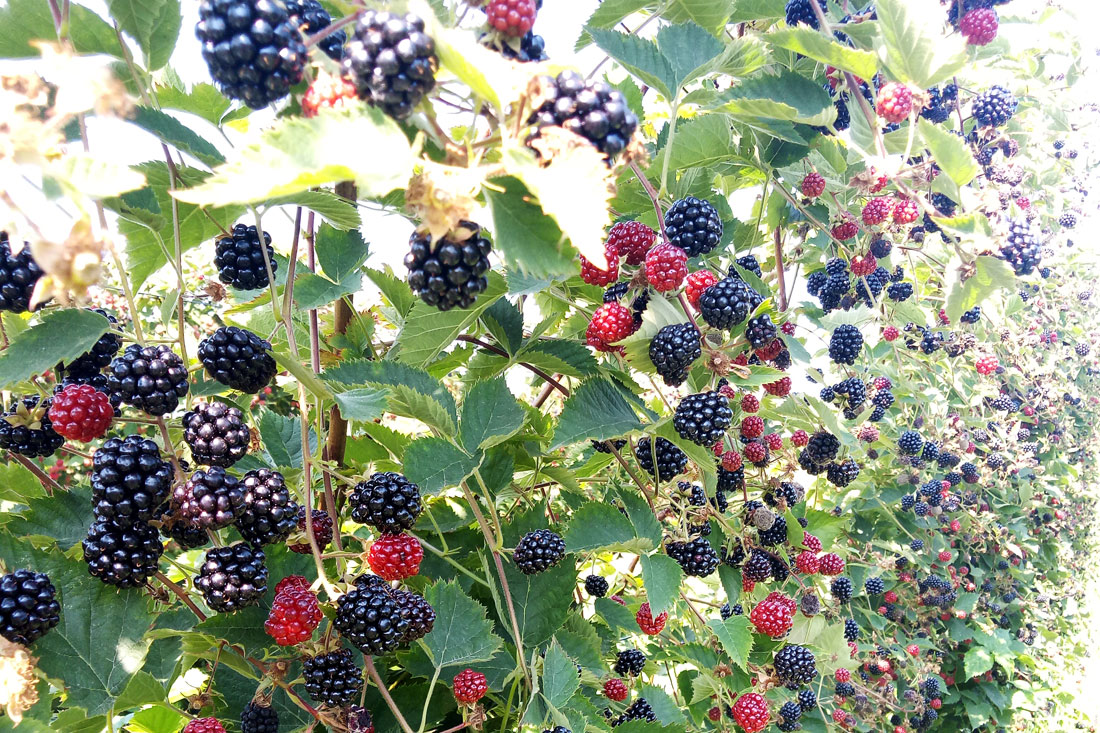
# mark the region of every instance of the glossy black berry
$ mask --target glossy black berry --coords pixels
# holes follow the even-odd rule
[[[769,314],[764,313],[748,321],[745,332],[746,337],[753,348],[760,348],[766,345],[775,339],[779,333],[773,322]]]
[[[510,39],[500,39],[488,34],[482,38],[482,43],[502,54],[505,58],[514,60],[521,63],[544,61],[548,58],[545,48],[545,41],[543,37],[529,31],[519,40],[518,47],[512,45],[514,41]]]
[[[864,583],[865,590],[868,595],[881,595],[885,590],[885,585],[882,578],[876,576],[867,578]]]
[[[349,502],[352,508],[352,518],[357,522],[369,525],[384,533],[395,534],[412,529],[422,509],[422,505],[419,487],[400,474],[393,472],[376,472],[367,480],[357,484],[349,497]]]
[[[547,529],[538,529],[524,535],[517,544],[513,556],[513,560],[522,573],[530,575],[543,572],[558,563],[564,556],[566,548],[565,543],[561,536]]]
[[[278,733],[279,719],[277,711],[271,705],[262,705],[254,700],[247,704],[241,714],[241,733]]]
[[[332,18],[326,9],[316,0],[284,0],[288,12],[294,21],[302,30],[306,34],[312,35],[326,28],[332,24]],[[346,32],[341,29],[325,37],[317,45],[327,56],[336,61],[340,61],[343,57],[345,43],[347,39]]]
[[[1000,249],[1000,254],[1013,268],[1017,275],[1026,275],[1031,273],[1040,262],[1042,258],[1042,251],[1038,235],[1028,220],[1024,219],[1017,219],[1011,223],[1009,232],[1004,245]]]
[[[96,342],[89,351],[77,357],[70,362],[58,364],[58,369],[66,374],[78,377],[87,378],[99,375],[102,370],[108,366],[121,348],[123,339],[117,329],[118,320],[114,315],[103,309],[90,309],[107,318],[110,324],[110,329],[102,336]]]
[[[367,10],[361,14],[345,50],[344,69],[355,85],[360,98],[380,108],[388,115],[399,120],[409,117],[424,96],[434,88],[438,60],[436,56],[434,40],[426,33],[423,19],[413,14],[400,15],[385,11]]]
[[[860,628],[854,619],[849,618],[845,620],[844,627],[844,635],[846,640],[850,642],[854,642],[858,640]]]
[[[277,471],[263,468],[247,472],[240,482],[240,488],[243,493],[242,505],[237,514],[235,525],[243,538],[254,545],[273,544],[283,542],[297,526],[299,513],[302,508],[292,498],[283,476]]]
[[[647,437],[639,440],[636,449],[639,466],[659,482],[670,480],[686,469],[688,460],[686,453],[665,438],[659,437],[654,441]]]
[[[819,464],[823,464],[827,463],[835,458],[840,448],[840,442],[838,438],[829,432],[824,430],[820,430],[811,435],[804,450],[808,455],[809,459]]]
[[[185,441],[190,449],[192,459],[198,464],[227,468],[247,454],[251,440],[251,434],[240,410],[218,401],[196,403],[182,418]]]
[[[703,537],[698,537],[686,542],[666,542],[666,553],[680,565],[686,575],[697,577],[707,577],[715,571],[719,563],[719,557],[707,539]]]
[[[829,357],[838,364],[854,364],[862,350],[864,342],[862,334],[856,326],[849,324],[840,324],[833,332],[830,338],[829,349]]]
[[[90,573],[105,583],[122,587],[131,587],[142,585],[157,571],[159,558],[163,552],[163,546],[157,530],[150,525],[141,523],[125,528],[117,526],[109,521],[98,519],[92,524],[82,545],[84,560],[88,564]]]
[[[56,597],[56,589],[46,574],[24,569],[0,576],[0,636],[14,643],[28,645],[40,638],[60,622],[60,606]]]
[[[610,157],[616,156],[627,147],[638,125],[638,119],[621,93],[603,81],[587,82],[581,74],[568,69],[554,77],[543,77],[542,105],[529,116],[528,123],[540,128],[558,126],[590,141],[601,152]]]
[[[41,400],[37,394],[20,397],[16,397],[7,410],[0,417],[0,447],[14,453],[29,457],[43,457],[51,455],[65,443],[65,439],[54,430],[47,413],[51,404],[51,399]]]
[[[108,374],[109,389],[120,396],[123,402],[133,406],[154,417],[160,417],[170,414],[178,407],[180,399],[186,396],[189,389],[187,369],[181,358],[165,345],[143,347],[134,343],[112,362]]]
[[[852,459],[847,459],[841,462],[832,463],[828,466],[826,475],[829,482],[835,486],[842,488],[847,486],[859,476],[860,468],[858,464]]]
[[[996,84],[988,90],[979,94],[974,100],[972,106],[972,114],[979,126],[1001,126],[1006,124],[1016,112],[1018,101],[1012,93],[1002,86]]]
[[[830,586],[830,590],[833,597],[840,602],[845,602],[851,599],[853,588],[851,579],[845,576],[840,576],[833,579]]]
[[[333,626],[353,645],[367,655],[381,655],[398,649],[409,628],[409,623],[387,585],[361,583],[339,598]]]
[[[488,257],[493,248],[489,240],[480,235],[480,226],[470,222],[462,222],[458,230],[433,243],[431,233],[414,232],[410,239],[410,250],[404,261],[408,274],[408,283],[414,293],[426,303],[444,312],[454,308],[468,308],[475,302],[478,295],[486,290],[491,266]]]
[[[432,631],[436,618],[436,614],[434,609],[425,598],[416,593],[402,589],[392,590],[393,597],[407,623],[407,629],[402,639],[402,644],[408,644],[423,637]]]
[[[267,589],[268,572],[263,551],[246,543],[242,542],[224,547],[218,547],[207,550],[204,560],[194,581],[194,585],[202,594],[207,606],[218,612],[231,613],[246,607],[257,604]]]
[[[628,649],[618,653],[613,668],[616,674],[623,675],[637,676],[641,674],[646,664],[646,656],[640,651],[636,649]]]
[[[590,575],[585,578],[584,585],[587,594],[593,597],[598,598],[605,597],[609,589],[609,585],[607,580],[601,576],[597,575]]]
[[[36,283],[44,273],[32,256],[29,243],[25,243],[17,255],[13,255],[7,232],[0,231],[0,311],[19,313],[27,312]]]
[[[897,442],[898,452],[903,455],[916,455],[920,453],[924,442],[921,436],[917,431],[907,430],[899,437]]]
[[[803,23],[815,29],[819,29],[819,22],[813,9],[810,0],[788,0],[785,7],[785,17],[787,25],[792,27],[799,23]]]
[[[664,325],[650,341],[649,352],[650,360],[667,386],[678,386],[685,381],[691,366],[701,355],[701,338],[698,330],[691,323]]]
[[[172,493],[172,504],[174,509],[182,519],[195,527],[214,530],[226,527],[234,523],[244,507],[244,493],[238,479],[218,466],[195,471],[186,482],[176,486]]]
[[[133,435],[123,438],[109,438],[93,455],[91,481],[93,510],[97,518],[108,520],[119,526],[129,526],[150,521],[158,516],[161,505],[168,497],[174,477],[174,471],[170,463],[162,459],[159,448],[155,442]]]
[[[610,724],[612,728],[634,720],[638,720],[650,723],[656,722],[657,718],[656,714],[650,703],[644,697],[639,697],[634,702],[629,705],[623,713],[612,720]]]
[[[271,354],[271,344],[250,331],[233,326],[219,328],[199,344],[198,357],[204,366],[208,375],[220,383],[242,392],[255,394],[268,385],[277,373],[277,366]]]
[[[735,260],[736,265],[745,270],[752,273],[759,278],[763,278],[763,272],[756,257],[750,253]],[[727,274],[732,277],[740,277],[737,271],[734,267],[730,267]]]
[[[220,281],[235,289],[244,291],[268,288],[269,280],[264,258],[265,248],[273,275],[277,270],[270,234],[264,231],[262,246],[256,227],[238,223],[234,227],[231,235],[216,239],[215,264],[218,268]]]
[[[723,226],[717,211],[714,206],[707,201],[692,196],[688,196],[673,203],[665,212],[665,223],[667,236],[670,243],[684,250],[689,257],[693,257],[711,252],[720,242],[723,232]]]
[[[779,710],[779,716],[784,723],[793,723],[799,720],[803,712],[799,703],[794,701],[790,701],[783,704]]]
[[[754,582],[761,582],[766,580],[772,576],[772,563],[770,554],[764,551],[754,549],[751,555],[744,563],[742,567],[743,577]]]
[[[703,291],[699,301],[700,314],[705,322],[713,328],[728,329],[743,322],[763,300],[762,296],[740,278],[727,277]]]
[[[773,661],[777,676],[781,682],[800,684],[809,682],[817,675],[815,654],[806,647],[794,644],[788,644],[775,653]]]
[[[333,652],[322,654],[306,659],[303,664],[303,675],[306,691],[312,700],[334,707],[345,705],[358,700],[363,684],[363,672],[355,663],[352,651],[347,649],[340,649]]]
[[[673,425],[680,437],[700,445],[710,447],[720,440],[732,423],[733,413],[729,406],[727,397],[716,391],[686,395],[677,406],[673,419]]]

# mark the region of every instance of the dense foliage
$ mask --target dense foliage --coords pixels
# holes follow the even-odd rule
[[[192,32],[177,0],[107,0],[104,15],[68,0],[10,0],[0,10],[0,56],[19,58],[0,90],[2,200],[0,494],[0,730],[160,733],[517,730],[543,732],[1068,730],[1086,723],[1065,678],[1079,671],[1097,490],[1095,252],[1071,241],[1085,214],[1090,113],[1072,100],[1081,69],[1072,17],[1029,0],[666,0],[603,0],[576,43],[608,57],[589,75],[546,58],[536,0],[396,2],[200,0]],[[155,137],[164,157],[127,166],[121,130]],[[405,216],[416,229],[408,242],[364,240],[382,218]],[[189,47],[211,81],[186,87],[171,65]]]

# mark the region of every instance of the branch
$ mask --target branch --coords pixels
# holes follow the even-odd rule
[[[788,305],[787,299],[783,255],[783,243],[781,235],[781,228],[777,226],[774,231],[774,243],[775,269],[778,280],[779,292],[779,309],[781,312],[786,310]]]
[[[659,200],[659,195],[647,178],[640,170],[635,162],[631,162],[629,165],[641,183],[647,194],[651,200],[655,209],[660,230],[664,243],[668,241],[663,212]]]
[[[162,572],[158,570],[154,575],[158,580],[172,591],[196,616],[200,621],[204,621],[208,618],[198,607],[188,595],[184,589],[170,579]]]
[[[409,725],[394,701],[387,688],[381,679],[373,662],[373,658],[369,655],[364,655],[364,660],[366,669],[371,679],[375,684],[402,729],[406,733],[413,733],[413,729]]]
[[[8,455],[12,457],[33,473],[42,484],[48,496],[52,497],[55,490],[62,493],[66,490],[62,487],[36,464],[25,456],[8,451]]]
[[[552,386],[562,393],[566,397],[570,396],[570,391],[553,377],[539,368],[525,362],[517,362],[522,366],[528,369],[541,378],[548,384]],[[483,341],[475,337],[467,335],[460,335],[458,339],[465,342],[472,343],[500,356],[508,357],[512,356],[508,352],[501,348]]]

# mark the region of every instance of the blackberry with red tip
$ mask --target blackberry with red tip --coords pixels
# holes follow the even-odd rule
[[[311,35],[319,32],[330,26],[333,18],[317,0],[284,0],[288,13],[305,34]],[[339,61],[343,58],[344,48],[347,38],[346,32],[341,29],[330,34],[316,44],[328,57],[335,61]]]
[[[688,457],[683,451],[670,441],[659,436],[652,443],[650,437],[639,439],[636,450],[639,466],[659,482],[670,480],[684,471],[687,467]]]
[[[666,553],[680,565],[686,575],[696,577],[707,577],[715,571],[719,563],[719,557],[707,539],[703,537],[697,537],[687,542],[671,542],[666,544]]]
[[[854,364],[863,348],[864,342],[862,335],[856,326],[849,324],[841,324],[833,332],[830,338],[829,349],[829,357],[838,364]]]
[[[186,396],[189,389],[187,369],[181,358],[165,345],[143,347],[134,343],[112,362],[108,375],[109,390],[121,396],[123,402],[133,406],[154,417],[162,417],[171,413],[178,407],[180,399]]]
[[[271,353],[271,344],[248,330],[232,326],[219,328],[199,344],[198,356],[209,376],[220,383],[244,393],[255,394],[268,385],[276,375],[277,366]]]
[[[161,505],[168,497],[174,477],[173,467],[163,459],[156,443],[132,434],[122,439],[113,438],[106,441],[95,453],[92,460],[91,481],[93,511],[98,519],[108,520],[118,527],[126,527],[150,521],[158,515]]]
[[[89,351],[77,357],[70,362],[58,364],[58,369],[64,373],[84,377],[89,377],[98,374],[109,365],[122,346],[122,338],[117,329],[118,320],[114,315],[100,308],[90,310],[107,318],[110,324],[108,331],[98,339]]]
[[[673,419],[673,425],[680,437],[702,446],[712,446],[723,436],[732,423],[733,413],[728,404],[728,399],[717,391],[686,395],[677,406]]]
[[[623,676],[637,676],[641,674],[645,666],[647,658],[644,653],[636,649],[630,649],[618,652],[613,668],[616,674]]]
[[[212,401],[195,404],[183,417],[184,438],[189,447],[193,460],[199,464],[226,468],[234,464],[248,452],[251,439],[249,427],[245,423],[241,411],[222,402]]]
[[[206,552],[204,560],[194,581],[194,585],[202,594],[207,606],[218,612],[229,613],[257,604],[267,589],[268,572],[263,551],[241,541],[229,546],[212,548]]]
[[[530,116],[528,123],[537,127],[558,126],[587,139],[594,144],[599,151],[612,158],[627,147],[638,125],[638,118],[630,109],[623,95],[604,82],[588,82],[577,72],[569,70],[560,73],[554,78],[546,77],[542,105]]]
[[[384,533],[396,534],[412,529],[423,508],[419,487],[397,472],[376,472],[367,480],[357,484],[349,497],[349,502],[352,507],[352,518],[357,522],[369,525]]]
[[[52,403],[51,399],[40,400],[39,395],[29,395],[21,398],[17,397],[6,412],[0,415],[0,447],[14,453],[28,457],[43,457],[51,455],[65,443],[65,438],[56,432],[48,415]]]
[[[0,311],[19,313],[27,312],[30,308],[30,301],[37,281],[44,273],[32,256],[30,245],[26,243],[17,255],[13,255],[7,232],[0,231]]]
[[[566,548],[565,543],[561,536],[547,529],[538,529],[524,535],[517,544],[513,556],[513,560],[521,572],[527,575],[538,574],[559,563],[564,556]]]
[[[56,597],[56,589],[46,574],[26,569],[20,569],[0,577],[0,636],[16,644],[29,645],[40,638],[60,622],[60,606]]]
[[[367,655],[381,655],[397,650],[409,628],[409,624],[389,587],[383,584],[370,584],[362,583],[339,598],[333,626],[353,645]]]
[[[995,85],[988,90],[979,94],[974,100],[972,106],[972,113],[979,126],[1004,126],[1015,113],[1018,105],[1018,100],[1011,92],[1001,85]]]
[[[819,22],[811,4],[811,0],[788,0],[785,7],[785,17],[787,25],[792,27],[800,23],[808,25],[814,29],[819,29]]]
[[[282,474],[270,469],[263,468],[247,472],[240,483],[243,499],[235,524],[242,537],[247,541],[258,546],[283,542],[297,526],[298,515],[301,508],[292,498]]]
[[[83,558],[88,565],[90,574],[108,584],[124,588],[142,585],[157,571],[159,558],[163,552],[163,546],[156,529],[147,524],[141,523],[128,527],[121,527],[108,520],[98,519],[91,526],[82,544]]]
[[[269,704],[261,704],[254,700],[247,704],[241,714],[241,733],[278,733],[279,721],[278,712]]]
[[[1031,273],[1040,262],[1042,258],[1042,251],[1038,236],[1028,219],[1017,219],[1011,223],[1006,243],[1000,248],[1001,257],[1013,266],[1016,275],[1026,275]]]
[[[688,196],[673,203],[665,213],[666,234],[670,243],[684,250],[689,257],[693,257],[711,252],[720,242],[723,232],[723,226],[716,209],[710,202],[692,196]]]
[[[410,250],[404,261],[408,274],[408,282],[414,293],[426,303],[444,312],[454,308],[469,308],[487,287],[487,275],[491,268],[488,257],[493,248],[488,239],[481,235],[479,224],[462,221],[458,229],[433,243],[431,233],[414,232],[410,238]]]
[[[691,323],[664,325],[651,340],[649,348],[650,359],[667,386],[678,386],[685,381],[691,366],[701,355],[701,338],[698,330]]]
[[[356,664],[350,649],[339,649],[338,650],[306,659],[303,664],[303,675],[306,691],[312,700],[334,707],[346,705],[359,698],[363,683],[363,672]]]
[[[748,321],[745,333],[747,339],[753,347],[758,349],[772,342],[777,337],[778,332],[771,318],[770,314],[764,313]]]
[[[403,644],[409,644],[425,636],[432,631],[436,617],[435,610],[426,599],[416,593],[401,589],[392,591],[393,598],[407,624],[407,629],[401,640]]]
[[[410,116],[423,97],[434,88],[438,62],[433,39],[426,33],[424,20],[415,14],[399,15],[385,11],[367,10],[362,13],[345,50],[343,67],[354,83],[360,98],[382,108],[384,112],[395,119],[402,120]]]
[[[788,644],[775,653],[773,661],[777,676],[781,682],[799,684],[808,683],[817,675],[815,655],[808,648],[794,644]]]
[[[609,589],[609,585],[607,580],[601,576],[597,575],[590,575],[585,578],[584,585],[586,592],[591,596],[597,598],[605,597]]]
[[[172,502],[175,509],[182,518],[193,526],[208,529],[216,530],[233,524],[244,508],[244,493],[237,478],[220,467],[211,467],[195,471],[187,481],[174,487],[172,498]]]
[[[315,509],[311,511],[310,519],[314,538],[319,549],[323,552],[333,538],[333,522],[331,516],[323,510]],[[298,506],[296,526],[301,537],[300,541],[291,542],[288,546],[291,551],[300,554],[311,554],[312,550],[307,536],[306,510],[305,506]]]
[[[266,247],[267,259],[270,263],[273,275],[277,270],[270,234],[263,232],[263,243],[261,244],[256,226],[239,223],[234,226],[232,234],[217,239],[215,245],[215,264],[218,268],[220,281],[235,289],[245,291],[260,289],[268,286],[269,280],[264,258],[264,251]]]
[[[699,302],[700,315],[707,324],[716,329],[728,329],[743,322],[763,301],[762,296],[740,278],[726,277],[705,290],[700,297]]]

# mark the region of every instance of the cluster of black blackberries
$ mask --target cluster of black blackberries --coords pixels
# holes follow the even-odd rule
[[[1019,219],[1012,222],[1005,244],[1000,249],[1001,256],[1012,266],[1017,275],[1026,275],[1031,273],[1040,262],[1042,257],[1042,251],[1038,236],[1032,227],[1031,223],[1024,219]]]
[[[0,231],[0,311],[8,311],[18,313],[26,312],[29,308],[35,285],[43,272],[31,254],[29,243],[25,243],[17,255],[13,255],[7,232]]]
[[[480,234],[480,226],[471,222],[462,222],[458,230],[433,243],[430,233],[414,232],[410,239],[410,251],[404,260],[408,273],[408,282],[414,293],[427,303],[445,311],[455,308],[469,308],[488,285],[487,276],[491,268],[488,257],[493,248],[489,240]]]
[[[571,70],[562,72],[555,77],[544,77],[543,102],[531,115],[528,122],[538,128],[557,126],[587,139],[602,153],[610,157],[616,156],[626,148],[638,125],[638,118],[630,108],[622,94],[604,82],[588,82],[577,72]]]
[[[434,40],[426,33],[424,20],[415,14],[400,15],[385,11],[367,10],[362,13],[345,51],[344,68],[356,86],[359,97],[381,108],[387,115],[400,120],[409,117],[424,96],[434,88],[436,71],[438,67]]]
[[[690,323],[664,325],[650,342],[649,351],[650,360],[667,386],[678,386],[685,381],[691,366],[701,355],[701,338],[698,330]]]

